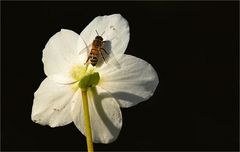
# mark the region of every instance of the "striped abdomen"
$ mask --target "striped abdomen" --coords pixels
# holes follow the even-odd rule
[[[94,66],[97,64],[98,60],[98,55],[99,55],[98,51],[96,51],[92,49],[90,53],[89,58],[91,65]]]

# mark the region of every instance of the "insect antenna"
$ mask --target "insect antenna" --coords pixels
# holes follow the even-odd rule
[[[103,32],[100,36],[102,36],[105,32],[104,30]],[[95,30],[98,36],[99,36],[99,33],[98,34],[97,30]]]
[[[104,30],[103,33],[102,32],[101,37],[105,32]]]
[[[98,33],[97,30],[95,30],[98,36],[100,35]]]

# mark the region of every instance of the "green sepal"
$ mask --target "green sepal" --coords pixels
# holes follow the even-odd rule
[[[88,89],[90,87],[95,87],[98,83],[100,79],[99,73],[98,72],[94,72],[94,73],[89,74],[85,76],[80,80],[78,86],[79,84],[79,86],[83,91]]]

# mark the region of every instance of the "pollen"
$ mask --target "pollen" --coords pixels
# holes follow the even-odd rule
[[[72,78],[78,81],[82,78],[82,76],[86,74],[87,70],[84,66],[78,65],[77,65],[72,68],[70,73],[71,73]]]

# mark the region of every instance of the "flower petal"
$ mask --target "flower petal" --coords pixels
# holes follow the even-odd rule
[[[133,106],[141,102],[146,100],[152,96],[159,82],[158,77],[156,72],[150,64],[143,60],[139,58],[129,55],[125,55],[118,61],[121,65],[121,69],[117,69],[113,68],[110,66],[105,66],[99,69],[99,71],[101,79],[99,85],[101,87],[111,93],[112,96],[117,99],[121,107],[128,107]]]
[[[32,109],[32,113],[31,117],[33,121],[42,125],[48,125],[52,127],[62,126],[72,122],[72,118],[70,114],[71,104],[69,104],[72,98],[74,93],[69,85],[65,85],[59,84],[55,82],[51,79],[47,77],[41,84],[37,91],[34,94],[34,100]]]
[[[61,84],[70,85],[78,81],[76,80],[75,80],[69,75],[71,74],[68,75],[58,74],[55,74],[48,76],[48,78],[57,83]]]
[[[70,30],[63,29],[50,38],[45,47],[43,51],[43,56],[42,60],[44,64],[44,71],[47,76],[54,74],[60,74],[69,72],[69,70],[73,64],[75,64],[80,60],[81,60],[79,55],[77,54],[78,52],[77,48],[79,36],[78,34]]]
[[[116,59],[119,59],[126,49],[130,38],[129,27],[127,20],[123,18],[120,14],[112,14],[114,15],[104,16],[100,16],[96,17],[93,21],[89,23],[87,27],[82,31],[80,35],[82,39],[86,42],[87,45],[90,45],[98,34],[101,36],[102,36],[104,40],[107,44],[107,51],[113,54]],[[97,35],[96,30],[98,33]]]
[[[118,104],[115,100],[109,93],[104,90],[100,88],[97,87],[90,90],[92,91],[88,91],[89,107],[90,118],[92,131],[93,142],[98,143],[109,143],[115,141],[118,136],[122,126],[122,117],[120,108]],[[81,92],[79,91],[77,95],[75,97],[73,101],[72,110],[72,114],[73,120],[78,129],[85,135],[84,116],[82,103],[81,98]]]

